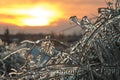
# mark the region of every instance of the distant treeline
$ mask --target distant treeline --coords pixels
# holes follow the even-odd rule
[[[51,39],[55,39],[65,42],[71,43],[77,41],[81,38],[81,34],[77,35],[77,34],[70,35],[58,34],[53,33],[47,34],[40,33],[38,34],[30,34],[20,33],[14,34],[10,34],[8,29],[6,29],[4,34],[2,34],[0,35],[0,39],[1,39],[5,42],[9,44],[10,43],[14,41],[19,42],[23,40],[32,40],[33,41],[41,39],[45,39],[46,36],[50,36]]]

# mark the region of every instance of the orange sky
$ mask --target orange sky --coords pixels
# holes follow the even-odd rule
[[[8,27],[11,31],[11,32],[15,33],[20,32],[30,33],[35,32],[35,33],[44,32],[60,32],[58,31],[63,30],[66,28],[70,27],[69,20],[68,20],[70,16],[76,15],[78,18],[82,18],[82,17],[87,15],[89,17],[93,17],[93,15],[97,15],[97,8],[101,7],[105,7],[105,3],[104,0],[58,0],[60,1],[54,0],[0,0],[0,32],[3,33],[5,28]],[[67,33],[71,33],[69,30]],[[76,29],[73,31],[74,32]],[[37,25],[37,29],[36,27]]]

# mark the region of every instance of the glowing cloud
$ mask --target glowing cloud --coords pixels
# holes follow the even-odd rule
[[[22,7],[20,8],[16,7],[18,6],[14,7],[16,6],[9,8],[2,8],[0,9],[1,13],[0,11],[0,15],[1,17],[4,13],[4,15],[0,21],[0,22],[13,24],[15,25],[22,26],[20,27],[25,26],[47,26],[51,24],[53,24],[51,23],[61,18],[62,16],[62,12],[57,6],[53,6],[49,4],[40,4],[38,5],[30,6],[29,4],[29,7],[23,8]]]

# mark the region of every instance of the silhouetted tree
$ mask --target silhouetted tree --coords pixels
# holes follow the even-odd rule
[[[11,41],[10,40],[10,33],[8,28],[7,28],[4,33],[4,42],[8,44],[9,45]]]

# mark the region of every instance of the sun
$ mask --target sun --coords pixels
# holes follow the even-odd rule
[[[53,22],[61,17],[60,12],[54,9],[49,9],[42,7],[37,7],[26,11],[22,11],[22,13],[27,15],[30,16],[26,18],[26,17],[21,19],[22,25],[33,26],[45,26],[49,25]]]
[[[56,7],[52,6],[49,4],[41,4],[43,5],[38,5],[26,8],[27,9],[23,8],[17,8],[17,7],[6,9],[8,8],[1,10],[0,14],[4,14],[3,13],[7,15],[12,16],[12,18],[8,17],[3,18],[2,21],[3,22],[17,25],[21,27],[28,26],[32,27],[35,26],[48,26],[52,24],[54,22],[62,17],[62,11]]]

